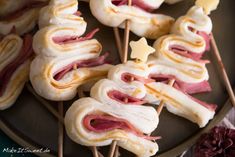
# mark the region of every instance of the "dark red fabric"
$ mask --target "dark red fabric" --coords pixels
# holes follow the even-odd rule
[[[210,132],[202,135],[197,142],[194,150],[195,156],[196,157],[235,157],[235,130],[233,129],[226,128],[222,127],[214,127]]]

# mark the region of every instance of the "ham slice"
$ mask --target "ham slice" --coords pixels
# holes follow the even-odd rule
[[[82,68],[87,67],[85,68],[92,67],[93,67],[101,65],[108,63],[108,61],[106,61],[107,56],[110,54],[106,53],[105,54],[96,58],[94,58],[86,60],[82,60],[76,61],[64,67],[57,71],[54,75],[54,79],[58,81],[63,78],[64,75],[69,72],[73,70],[75,66],[77,68]],[[73,43],[80,42],[91,39],[99,30],[98,28],[96,29],[95,29],[89,33],[84,37],[72,36],[65,36],[53,37],[53,39],[52,40],[57,44],[61,44],[59,45],[65,44],[69,44]]]
[[[207,64],[207,63],[211,62],[208,60],[201,60],[202,57],[204,53],[205,52],[199,53],[192,52],[181,46],[177,45],[173,45],[169,48],[177,54],[183,56],[187,58],[189,58],[198,62]]]
[[[84,37],[75,36],[71,36],[67,35],[65,36],[53,37],[52,39],[55,43],[60,45],[64,44],[68,44],[73,43],[80,42],[91,39],[99,30],[98,28],[97,28],[93,30]]]
[[[206,44],[206,46],[205,50],[200,53],[191,52],[191,51],[186,49],[186,48],[179,45],[173,45],[169,48],[173,51],[177,54],[178,54],[185,57],[189,58],[198,62],[204,63],[206,64],[210,62],[209,60],[201,60],[202,57],[205,52],[205,51],[209,51],[210,49],[210,39],[211,39],[210,35],[205,32],[199,31],[197,31],[197,34],[201,36],[205,40]],[[189,28],[189,30],[193,31],[193,28]]]
[[[87,67],[86,68],[98,66],[108,63],[108,61],[106,61],[107,56],[108,58],[109,53],[105,53],[105,54],[96,58],[94,58],[86,60],[82,60],[76,61],[58,70],[54,75],[54,79],[58,81],[63,78],[63,76],[67,73],[71,71],[76,67],[76,69],[79,68],[83,68]]]
[[[204,38],[204,39],[206,43],[206,47],[205,51],[209,51],[210,49],[210,42],[211,38],[210,34],[205,33],[207,32],[198,31],[197,34]]]
[[[171,78],[176,80],[173,86],[174,87],[179,90],[180,90],[185,93],[190,94],[194,94],[198,93],[209,92],[211,91],[211,87],[208,81],[204,81],[197,83],[188,83],[181,81],[174,76],[170,75],[154,74],[150,74],[150,78],[155,80],[157,82],[162,82],[167,84]]]
[[[186,83],[179,80],[178,79],[174,85],[175,88],[180,90],[184,92],[184,93],[191,94],[195,94],[199,93],[208,92],[212,91],[211,87],[208,81],[204,81],[197,83]]]
[[[30,35],[26,35],[23,40],[24,40],[23,45],[23,46],[17,57],[4,68],[0,72],[0,96],[2,96],[3,95],[10,80],[12,76],[19,66],[22,64],[31,57],[33,56],[32,41],[32,36]]]
[[[155,9],[151,6],[145,3],[143,2],[145,1],[139,0],[132,0],[132,6],[135,6],[146,11],[150,12],[154,10]],[[112,3],[117,6],[126,5],[128,4],[128,0],[112,0]]]
[[[210,46],[211,34],[207,34],[206,32],[202,31],[196,31],[196,35],[197,34],[204,38],[205,42],[206,42],[206,46],[205,51],[209,51],[210,50]],[[196,30],[191,27],[188,27],[189,30],[193,32]]]
[[[108,96],[112,99],[117,101],[123,104],[130,104],[137,105],[141,105],[146,103],[146,101],[144,101],[144,100],[133,97],[116,90],[113,90],[108,92]]]
[[[123,73],[121,77],[121,78],[124,82],[128,82],[137,81],[142,82],[143,84],[152,83],[150,82],[155,82],[155,80],[153,79],[146,78],[139,76],[129,73]]]
[[[33,1],[27,4],[23,7],[10,14],[7,15],[1,18],[0,17],[0,21],[10,21],[16,19],[21,16],[26,12],[30,10],[31,9],[35,8],[39,8],[47,5],[48,3],[49,2],[37,1]]]
[[[216,112],[217,106],[216,104],[209,104],[200,100],[193,97],[187,94],[186,95],[194,101],[198,103],[203,106],[209,110],[214,112],[215,110]]]
[[[143,138],[149,140],[157,140],[161,138],[159,137],[152,137],[145,135],[138,130],[127,121],[128,120],[118,118],[108,115],[96,115],[92,114],[86,116],[83,121],[83,125],[90,131],[97,132],[95,133],[100,133],[107,132],[112,130],[119,129],[135,134],[135,135]]]
[[[73,15],[77,16],[81,16],[83,14],[79,11],[78,11],[73,14]]]

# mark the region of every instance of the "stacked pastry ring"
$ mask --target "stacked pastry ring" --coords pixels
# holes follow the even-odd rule
[[[79,37],[86,31],[86,23],[82,17],[81,18],[77,12],[78,2],[75,0],[68,0],[60,1],[52,0],[49,5],[42,9],[40,13],[39,24],[41,29],[35,34],[33,42],[33,49],[37,55],[31,64],[30,73],[30,79],[34,88],[39,95],[50,100],[67,100],[71,99],[76,95],[78,86],[91,80],[95,80],[106,76],[108,70],[111,66],[104,61],[107,55],[99,56],[102,46],[96,39],[91,39],[96,30],[83,37]]]

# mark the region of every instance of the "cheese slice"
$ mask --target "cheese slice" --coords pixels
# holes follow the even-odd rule
[[[219,3],[219,0],[196,0],[196,3],[195,4],[200,7],[202,7],[207,15],[209,15],[211,11],[216,10]]]
[[[130,46],[132,50],[131,54],[131,58],[134,59],[141,60],[139,61],[146,62],[148,58],[148,57],[151,53],[155,52],[155,49],[152,47],[148,45],[147,41],[144,37],[139,40],[137,41],[132,41],[130,42]]]

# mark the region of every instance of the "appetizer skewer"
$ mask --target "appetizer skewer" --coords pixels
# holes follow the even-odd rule
[[[62,101],[71,99],[76,95],[78,86],[92,80],[98,79],[104,77],[111,65],[106,63],[106,58],[108,54],[106,54],[99,56],[102,48],[101,44],[95,39],[91,39],[98,30],[95,30],[83,37],[79,37],[86,31],[86,22],[77,13],[77,8],[78,2],[75,0],[69,1],[65,0],[63,1],[51,1],[49,5],[41,10],[40,14],[39,23],[41,29],[34,35],[33,46],[34,50],[37,55],[31,65],[30,79],[34,88],[39,95],[50,100]],[[65,7],[62,9],[59,7]]]
[[[119,87],[116,83],[120,80],[120,76],[115,77],[118,72],[114,70],[119,68],[117,65],[114,69],[110,71],[108,76],[109,80],[105,79],[101,80],[95,84],[92,88],[91,92],[91,96],[103,104],[103,111],[94,109],[87,104],[95,104],[95,102],[89,103],[93,99],[87,98],[81,99],[74,103],[71,108],[67,112],[65,118],[65,124],[67,132],[71,139],[81,144],[86,145],[94,144],[95,141],[100,142],[104,140],[105,135],[101,141],[90,137],[96,137],[93,135],[85,135],[85,132],[81,130],[83,127],[87,128],[86,130],[91,130],[87,132],[96,134],[98,139],[102,134],[96,133],[96,131],[87,126],[87,125],[83,126],[82,121],[80,127],[78,127],[73,123],[73,119],[78,116],[81,115],[81,120],[84,119],[82,116],[89,115],[88,113],[95,113],[91,111],[87,113],[81,109],[96,110],[95,115],[90,115],[96,119],[92,119],[97,124],[97,128],[101,127],[102,127],[102,123],[107,123],[107,127],[109,127],[109,123],[112,126],[108,119],[112,119],[114,115],[114,111],[120,113],[114,117],[123,115],[122,113],[127,115],[123,117],[127,122],[117,119],[116,120],[121,122],[125,126],[128,121],[128,126],[132,128],[131,130],[127,130],[122,133],[122,128],[109,128],[113,131],[118,133],[108,133],[109,129],[106,131],[104,130],[106,133],[102,135],[110,134],[111,138],[118,139],[113,141],[117,144],[141,156],[151,156],[142,154],[151,154],[157,151],[157,147],[153,145],[147,141],[143,141],[137,137],[136,141],[130,142],[135,139],[132,134],[128,134],[124,133],[130,131],[135,128],[140,129],[144,132],[148,132],[154,129],[158,122],[157,117],[157,112],[150,107],[138,106],[144,102],[140,100],[142,99],[131,96],[130,92],[135,93],[135,85],[130,85],[129,83],[123,82],[124,86]],[[136,120],[131,121],[130,117],[137,118],[137,115],[142,115],[142,117],[150,116],[148,119],[152,116],[155,117],[153,121],[149,120],[144,123],[145,124],[152,122],[146,126],[142,128],[138,125]],[[143,115],[141,113],[132,115],[134,113],[138,111],[139,107],[141,112],[146,110],[147,115]],[[142,141],[138,144],[143,143],[146,145],[152,146],[150,148],[143,145],[137,147],[137,143],[135,143],[140,140]],[[107,108],[113,109],[104,114],[104,109],[109,109]],[[118,134],[128,136],[126,137],[115,137],[115,135],[120,135]],[[134,110],[129,114],[124,112],[128,110]],[[123,138],[129,141],[122,144]],[[110,115],[110,111],[112,116],[102,117],[102,115]],[[75,132],[72,131],[75,126],[78,130]],[[80,112],[75,114],[76,110],[81,110]],[[101,120],[105,118],[107,122]],[[125,88],[129,86],[130,90]],[[141,94],[138,96],[142,96],[146,94]],[[138,73],[145,72],[143,70]],[[142,84],[141,88],[145,88]],[[118,112],[118,110],[123,110],[123,112],[121,111]],[[102,143],[101,143],[101,145],[107,145]],[[131,64],[130,62],[126,64]],[[79,109],[82,105],[83,107]],[[101,115],[98,114],[101,112]],[[98,119],[100,116],[100,120]],[[141,119],[138,121],[142,121]],[[114,122],[114,126],[116,125]],[[89,140],[87,139],[89,136]],[[113,140],[109,141],[112,142]],[[89,142],[94,141],[91,143]],[[120,89],[123,88],[123,90]],[[125,105],[122,104],[125,103]]]
[[[125,22],[125,26],[124,43],[124,47],[123,52],[122,54],[122,49],[120,37],[118,28],[116,27],[114,27],[114,32],[116,43],[118,50],[122,63],[125,63],[127,61],[128,51],[129,33],[129,26],[130,22],[131,21],[127,20]],[[116,147],[117,143],[116,141],[113,141],[111,145],[111,146],[108,157],[113,157],[115,152],[115,149],[118,150],[118,147]],[[141,5],[142,4],[143,6],[147,6],[145,9],[147,8],[148,9],[148,5],[145,5],[145,4],[150,2],[151,3],[150,1],[134,1],[134,5],[137,4]],[[156,6],[150,9],[156,8],[155,9],[159,7],[163,1],[164,0],[159,0],[161,1],[156,1],[158,2],[154,4],[158,6]],[[131,6],[132,4],[132,0],[128,0],[128,6]],[[124,2],[124,4],[125,4],[124,0],[123,2],[115,1],[116,3],[119,2],[119,5]],[[160,103],[160,106],[163,106],[163,103]],[[161,112],[161,110],[157,110],[160,112]]]
[[[32,37],[29,35],[25,35],[22,40],[18,35],[12,34],[6,36],[1,40],[0,45],[0,110],[3,110],[10,107],[10,106],[14,104],[19,95],[23,89],[25,83],[28,79],[30,62],[31,62],[33,55],[32,46],[31,48],[32,41]]]
[[[86,98],[80,99],[74,103],[71,107],[67,112],[65,118],[65,122],[66,130],[70,138],[75,141],[81,144],[86,145],[93,145],[100,146],[107,145],[111,143],[113,138],[117,140],[117,144],[141,156],[149,156],[155,154],[157,148],[155,144],[145,140],[140,137],[144,137],[139,131],[149,134],[153,130],[155,129],[158,122],[157,112],[151,107],[139,106],[145,102],[140,99],[145,93],[138,93],[139,97],[130,96],[138,89],[134,90],[136,87],[134,82],[132,86],[128,83],[122,82],[126,85],[119,87],[118,83],[116,79],[120,79],[116,74],[116,70],[120,67],[116,67],[110,71],[108,79],[104,79],[99,81],[92,87],[91,94],[92,98]],[[102,131],[103,125],[107,128]],[[131,69],[131,63],[127,62],[129,64]],[[138,129],[138,136],[136,135]],[[107,137],[112,139],[106,139]],[[144,138],[150,138],[149,136]],[[120,125],[117,129],[116,127]],[[138,84],[136,80],[136,84]],[[93,121],[91,124],[91,120]],[[123,126],[124,128],[120,127]],[[127,130],[123,129],[126,128]]]
[[[199,101],[185,93],[196,93],[208,91],[208,88],[200,89],[201,85],[209,87],[209,83],[205,82],[209,78],[207,70],[205,66],[206,62],[200,59],[202,55],[209,48],[209,33],[211,32],[212,26],[211,20],[201,6],[194,6],[188,11],[187,15],[179,18],[173,26],[173,34],[161,37],[154,44],[156,51],[154,59],[150,57],[149,66],[152,71],[150,74],[151,78],[160,82],[156,83],[153,83],[146,85],[150,92],[157,94],[159,92],[156,96],[162,100],[158,109],[161,111],[163,105],[163,101],[165,102],[169,111],[197,123],[200,127],[204,127],[213,116],[215,112],[216,106],[212,104],[209,104]],[[179,79],[192,84],[184,89],[177,85]],[[176,79],[175,89],[169,86],[159,83],[169,80],[170,78],[172,83]],[[177,105],[180,101],[182,106]],[[166,97],[162,96],[166,94]],[[191,104],[188,107],[187,104]]]
[[[187,93],[192,94],[202,92],[212,91],[208,81],[209,77],[208,72],[205,64],[209,62],[205,60],[201,60],[202,55],[209,49],[209,35],[212,28],[212,24],[210,18],[204,13],[202,8],[195,6],[190,9],[186,16],[184,16],[178,19],[173,27],[172,34],[167,36],[163,36],[154,43],[154,46],[156,49],[155,57],[150,58],[149,64],[153,70],[152,73],[152,78],[166,80],[172,78],[176,79],[175,87]]]
[[[106,61],[107,54],[99,57],[100,52],[102,48],[101,44],[96,39],[91,39],[98,30],[97,29],[88,34],[84,37],[79,37],[86,31],[86,23],[77,10],[78,8],[78,4],[77,0],[65,0],[61,1],[53,0],[48,5],[40,10],[39,25],[40,29],[34,37],[33,48],[37,55],[31,65],[30,80],[36,92],[41,96],[47,99],[60,101],[59,104],[59,110],[62,117],[63,117],[63,102],[61,101],[72,99],[76,94],[78,86],[92,80],[100,79],[106,75],[108,70],[111,66]],[[62,157],[63,151],[63,128],[61,124],[59,124],[59,137],[58,141],[59,147],[58,155]]]

